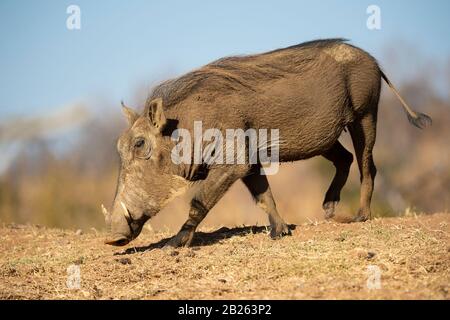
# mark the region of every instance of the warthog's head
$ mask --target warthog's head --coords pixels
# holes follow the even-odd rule
[[[128,120],[129,128],[118,138],[117,147],[121,162],[116,194],[111,213],[102,205],[102,210],[105,216],[106,223],[110,230],[110,234],[105,243],[118,246],[125,245],[139,235],[145,222],[160,211],[165,204],[173,197],[176,192],[181,190],[186,183],[182,178],[173,175],[170,170],[172,165],[170,161],[169,137],[163,135],[163,131],[167,121],[163,111],[162,100],[156,99],[148,103],[142,115],[138,115],[136,112],[122,104],[123,111]]]

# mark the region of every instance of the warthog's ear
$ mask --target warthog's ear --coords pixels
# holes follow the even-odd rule
[[[154,126],[156,128],[161,132],[162,132],[167,122],[163,109],[163,102],[161,98],[156,98],[148,103],[145,109],[144,113],[149,119]]]
[[[139,116],[135,111],[125,105],[123,101],[121,103],[122,106],[122,110],[124,114],[127,119],[128,123],[130,127],[132,126]]]

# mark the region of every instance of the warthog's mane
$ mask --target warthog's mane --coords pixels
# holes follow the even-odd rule
[[[317,58],[318,50],[348,41],[344,39],[338,38],[334,39],[317,40],[306,42],[285,48],[278,49],[268,52],[259,54],[227,57],[219,59],[200,68],[177,78],[165,81],[153,88],[148,98],[147,103],[156,98],[161,97],[163,100],[165,108],[169,108],[192,95],[200,92],[210,94],[222,94],[232,93],[238,90],[244,90],[255,91],[255,85],[259,83],[263,80],[279,79],[291,73],[298,73],[309,64]]]

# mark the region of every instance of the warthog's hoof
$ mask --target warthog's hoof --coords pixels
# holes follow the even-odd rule
[[[330,201],[323,204],[323,208],[325,215],[325,219],[330,219],[334,217],[335,213],[335,209],[338,203],[338,201]]]
[[[355,216],[351,222],[364,222],[368,220],[370,215],[370,213],[368,214],[364,213],[360,210],[356,216]]]
[[[194,232],[186,230],[182,230],[174,237],[167,242],[164,246],[164,248],[174,248],[186,246],[185,247],[191,246],[190,245],[193,239],[194,233]]]
[[[284,236],[286,236],[291,235],[291,231],[288,226],[288,225],[284,223],[281,223],[271,227],[270,237],[273,239],[278,239]]]

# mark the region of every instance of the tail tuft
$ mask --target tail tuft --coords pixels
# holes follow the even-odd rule
[[[416,113],[414,116],[407,113],[408,118],[409,122],[415,126],[420,129],[424,129],[427,127],[432,125],[432,118],[427,115],[422,113],[416,112]]]
[[[428,115],[418,112],[417,112],[410,108],[394,86],[387,77],[381,69],[380,70],[381,76],[385,81],[397,97],[401,103],[407,115],[409,122],[415,126],[420,129],[423,129],[427,127],[432,125],[432,120]]]

